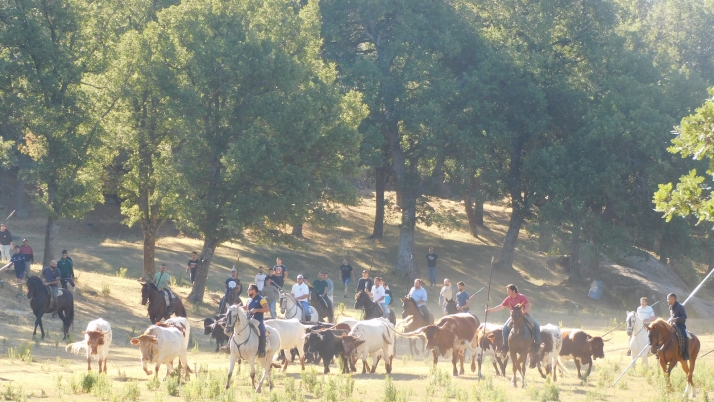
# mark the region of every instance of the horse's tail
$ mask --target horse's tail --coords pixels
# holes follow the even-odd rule
[[[83,349],[88,349],[88,346],[86,338],[85,340],[84,340],[66,345],[65,349],[68,351],[70,347],[72,349],[72,353],[79,354],[82,350]]]
[[[187,317],[186,311],[184,306],[180,299],[178,297],[174,299],[174,301],[175,305],[173,310],[174,310],[175,315],[178,317]]]
[[[69,332],[69,327],[73,324],[74,316],[74,302],[72,294],[68,292],[70,296],[68,305],[65,310],[66,312],[66,320],[65,324],[66,332]]]

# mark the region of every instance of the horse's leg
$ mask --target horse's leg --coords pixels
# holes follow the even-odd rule
[[[521,365],[520,363],[521,369],[521,388],[525,388],[526,384],[525,381],[525,377],[527,366],[527,353],[523,355]]]
[[[511,349],[510,354],[511,354],[512,366],[512,386],[517,389],[517,378],[516,376],[518,371],[518,367],[519,361],[516,354],[514,353],[513,349]]]
[[[228,389],[230,385],[231,379],[236,361],[236,359],[235,355],[232,350],[230,354],[229,368],[226,385],[225,386],[226,389]]]
[[[505,377],[505,370],[506,370],[509,359],[509,358],[507,355],[501,362],[500,358],[497,358],[500,366],[502,375]]]
[[[41,330],[41,339],[44,339],[45,337],[45,333],[43,328],[43,324],[40,316],[38,319],[40,328]]]

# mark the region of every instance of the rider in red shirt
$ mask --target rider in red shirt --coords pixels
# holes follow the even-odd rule
[[[486,312],[497,312],[507,308],[511,311],[515,305],[521,304],[525,317],[533,322],[534,334],[535,342],[533,348],[535,353],[538,351],[541,343],[540,336],[540,326],[529,314],[531,307],[531,305],[528,300],[523,294],[519,294],[516,285],[510,284],[507,287],[507,291],[508,295],[500,305],[486,310]],[[512,320],[509,316],[503,327],[503,338],[504,345],[503,352],[504,354],[508,353],[508,338],[511,328]]]

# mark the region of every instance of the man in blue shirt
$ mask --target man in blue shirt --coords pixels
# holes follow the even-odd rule
[[[430,313],[426,306],[427,296],[427,291],[423,288],[421,279],[415,279],[414,285],[410,290],[408,294],[416,303],[425,320],[429,321]]]
[[[265,357],[266,333],[264,322],[264,313],[269,312],[268,302],[259,293],[257,284],[250,284],[248,288],[248,295],[250,298],[244,308],[250,317],[259,321],[259,330],[260,334],[259,336],[258,357],[261,358]]]
[[[684,336],[684,347],[682,359],[686,361],[690,358],[688,349],[689,343],[689,339],[685,324],[687,317],[684,306],[677,301],[677,297],[674,293],[670,293],[667,297],[667,301],[669,305],[670,315],[669,323],[677,327]]]
[[[469,303],[470,305],[470,297],[469,293],[465,291],[465,282],[461,281],[457,283],[458,291],[456,295],[457,307],[457,311],[467,313],[465,312],[470,312]]]
[[[23,293],[22,286],[26,268],[26,260],[24,255],[20,251],[20,245],[15,246],[15,254],[11,256],[10,261],[13,265],[17,279],[16,282],[19,292],[15,297],[22,297]]]

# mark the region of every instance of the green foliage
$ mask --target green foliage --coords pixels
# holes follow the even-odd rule
[[[102,286],[101,292],[104,297],[108,297],[111,293],[111,288],[109,284],[103,283]]]
[[[165,383],[165,387],[167,392],[169,396],[173,396],[175,397],[179,396],[180,383],[180,379],[179,376],[175,375],[171,375],[166,379]]]
[[[115,272],[115,276],[119,278],[126,278],[126,275],[128,271],[128,268],[122,267],[120,267],[118,271]]]

